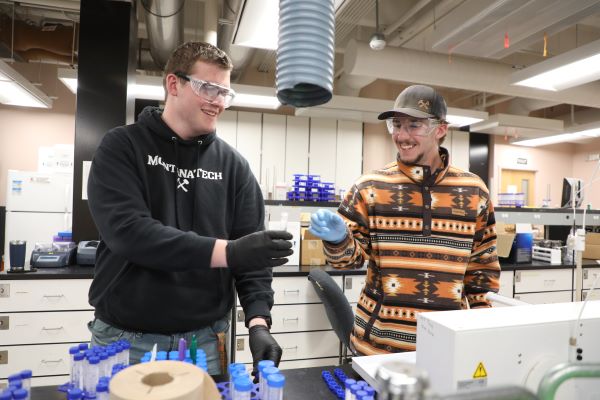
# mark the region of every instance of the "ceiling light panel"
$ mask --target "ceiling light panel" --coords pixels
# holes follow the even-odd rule
[[[525,86],[552,91],[557,91],[580,85],[600,79],[600,39],[556,56],[537,64],[513,73],[510,80],[513,85]]]
[[[28,80],[4,61],[0,60],[0,103],[16,106],[43,108],[51,108],[53,102],[47,95],[36,87]]]

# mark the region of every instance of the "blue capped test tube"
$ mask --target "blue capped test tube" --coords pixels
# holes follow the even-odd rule
[[[250,400],[253,387],[252,381],[247,377],[240,377],[235,379],[234,384],[232,395],[232,400]]]
[[[285,378],[282,374],[276,373],[274,374],[269,374],[267,377],[267,387],[266,400],[283,400],[283,393],[285,382]]]
[[[32,370],[27,369],[20,372],[23,388],[29,391],[30,391],[31,387]]]

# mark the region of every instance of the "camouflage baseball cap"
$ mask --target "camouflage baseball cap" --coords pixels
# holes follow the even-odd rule
[[[394,109],[379,114],[378,119],[382,120],[403,114],[417,118],[434,118],[440,120],[445,120],[446,116],[447,108],[444,98],[440,95],[431,87],[422,85],[412,85],[403,90],[398,96],[394,104]]]

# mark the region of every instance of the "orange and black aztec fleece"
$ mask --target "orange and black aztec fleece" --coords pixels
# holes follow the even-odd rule
[[[345,220],[350,234],[341,244],[325,243],[325,253],[330,264],[338,268],[359,268],[368,260],[367,279],[358,302],[351,342],[358,352],[367,355],[416,350],[416,315],[421,312],[467,308],[467,302],[471,308],[491,306],[484,298],[485,292],[498,292],[500,268],[496,250],[495,218],[487,187],[477,175],[449,166],[447,149],[439,148],[445,166],[432,173],[428,167],[402,164],[399,160],[358,179],[337,210]]]

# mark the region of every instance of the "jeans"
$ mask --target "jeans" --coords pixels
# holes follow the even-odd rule
[[[169,335],[165,334],[143,333],[126,331],[112,326],[97,318],[88,323],[88,328],[92,334],[91,345],[105,346],[120,339],[125,339],[129,341],[131,345],[129,357],[131,364],[139,363],[141,358],[146,352],[150,352],[155,344],[157,344],[157,351],[178,351],[179,338],[185,338],[189,348],[191,341],[192,335],[196,335],[198,348],[206,351],[208,371],[209,375],[217,375],[222,374],[217,334],[226,332],[229,328],[229,318],[226,317],[215,322],[210,326],[194,331]]]

